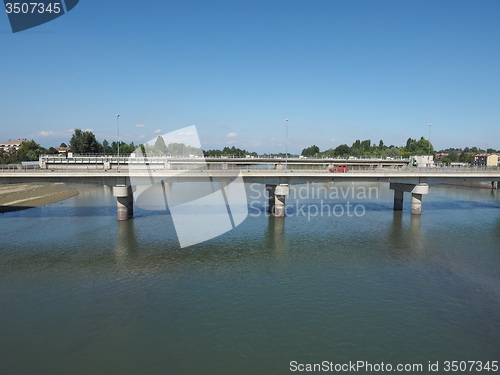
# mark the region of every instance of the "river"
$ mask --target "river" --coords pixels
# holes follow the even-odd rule
[[[116,221],[116,202],[109,189],[99,186],[75,185],[80,195],[55,204],[0,215],[0,363],[4,374],[291,374],[291,362],[298,364],[359,362],[424,365],[424,374],[429,361],[443,367],[445,361],[499,361],[500,348],[500,193],[486,189],[444,186],[434,187],[423,199],[422,216],[411,216],[407,195],[403,212],[392,212],[393,196],[387,184],[340,184],[307,188],[306,194],[287,197],[288,215],[284,220],[266,216],[264,186],[247,186],[251,201],[248,218],[232,231],[204,243],[185,248],[179,246],[170,214],[136,209],[134,219],[124,222]],[[334,194],[337,189],[357,188],[355,196]],[[348,201],[356,211],[340,213]],[[370,197],[359,194],[372,188]]]

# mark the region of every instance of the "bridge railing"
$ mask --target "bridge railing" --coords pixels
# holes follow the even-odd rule
[[[6,164],[4,165],[0,165],[0,173],[3,172],[14,172],[27,171],[40,170],[40,166],[38,165],[33,165],[13,164]]]

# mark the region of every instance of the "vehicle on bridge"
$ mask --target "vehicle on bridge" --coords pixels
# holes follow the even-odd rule
[[[349,170],[348,166],[346,165],[338,165],[335,167],[330,168],[330,172],[348,172]]]

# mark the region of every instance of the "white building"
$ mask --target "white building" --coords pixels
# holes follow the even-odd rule
[[[0,143],[0,149],[6,153],[8,153],[12,151],[13,150],[18,150],[22,143],[24,142],[28,142],[28,140],[26,139],[20,139],[16,140],[10,140],[6,142],[2,143]]]
[[[411,156],[410,159],[410,166],[419,167],[426,167],[430,166],[433,167],[434,165],[434,160],[433,155],[417,155],[415,156]]]

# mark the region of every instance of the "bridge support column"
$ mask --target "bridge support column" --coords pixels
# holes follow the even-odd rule
[[[133,217],[133,195],[131,186],[119,185],[113,187],[113,196],[117,197],[117,220],[122,221],[127,220]]]
[[[414,185],[416,184],[396,183],[390,183],[390,189],[394,190],[394,211],[402,210],[403,206],[403,198],[404,192],[409,192],[412,194],[411,209],[411,213],[415,215],[421,215],[422,195],[427,194],[429,189],[428,184],[422,184]]]
[[[498,189],[498,181],[493,181],[491,182],[492,188],[492,190],[497,189]]]
[[[268,191],[269,199],[269,203],[268,212],[272,214],[276,217],[285,217],[285,198],[289,193],[289,184],[281,184],[279,185],[266,185],[266,190]]]
[[[404,192],[401,190],[394,190],[394,211],[399,211],[403,210],[403,204]]]
[[[414,215],[419,215],[421,214],[422,198],[422,194],[420,194],[412,193],[411,206],[411,213]]]

